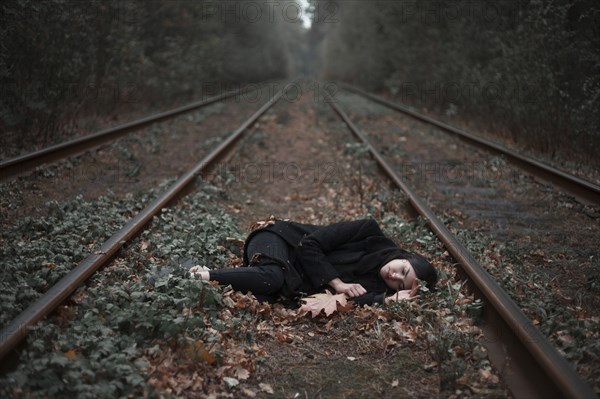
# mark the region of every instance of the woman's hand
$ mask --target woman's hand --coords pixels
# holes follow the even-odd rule
[[[205,266],[204,266],[197,265],[190,268],[189,271],[191,277],[205,281],[211,280],[210,279],[209,269]]]
[[[395,294],[385,298],[385,303],[397,302],[403,300],[408,300],[413,299],[419,296],[419,284],[415,279],[415,282],[410,290],[401,290],[396,292]]]
[[[341,279],[335,278],[328,283],[338,294],[341,293],[347,294],[346,295],[351,298],[360,296],[366,294],[367,292],[365,288],[362,285],[353,283],[347,284],[349,283],[344,283]]]
[[[413,299],[417,297],[419,295],[411,295],[411,290],[403,290],[401,291],[396,292],[398,293],[392,295],[385,298],[385,303],[400,302],[398,301]]]

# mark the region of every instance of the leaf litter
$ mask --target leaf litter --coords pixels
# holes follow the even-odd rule
[[[373,216],[379,219],[388,234],[402,245],[427,255],[441,271],[441,290],[427,294],[427,301],[408,301],[384,307],[341,306],[330,314],[298,311],[297,306],[261,303],[252,296],[189,278],[185,271],[173,266],[183,259],[194,258],[209,266],[237,267],[241,263],[238,242],[246,236],[237,227],[247,210],[242,207],[232,208],[227,189],[207,184],[176,207],[167,209],[153,219],[151,228],[127,245],[117,259],[97,273],[68,300],[66,307],[32,329],[16,368],[0,377],[0,395],[10,397],[45,397],[52,396],[113,397],[117,396],[230,398],[331,396],[364,397],[365,392],[382,397],[405,395],[424,397],[440,395],[451,397],[473,396],[505,397],[506,391],[478,341],[482,334],[475,324],[482,305],[455,283],[451,260],[426,228],[423,220],[406,220],[397,216],[399,193],[381,189],[365,166],[357,189],[357,176],[350,169],[329,185],[331,212],[329,217],[321,214],[304,199],[297,200],[307,209],[303,212],[307,221],[326,222],[342,212],[350,217]],[[356,197],[361,197],[361,206],[356,208]],[[84,217],[76,212],[71,217]]]

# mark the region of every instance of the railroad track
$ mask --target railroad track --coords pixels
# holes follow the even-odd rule
[[[360,127],[372,132],[373,139],[380,143],[386,143],[388,148],[379,145],[405,181],[410,181],[416,191],[428,197],[432,205],[439,211],[468,223],[465,227],[482,229],[493,239],[502,242],[518,242],[528,238],[554,257],[560,255],[568,259],[553,260],[577,267],[583,265],[596,255],[594,237],[598,235],[594,220],[600,216],[597,207],[570,201],[570,195],[562,196],[562,192],[553,186],[540,183],[528,172],[504,163],[503,158],[490,158],[486,151],[471,147],[458,139],[436,130],[430,130],[426,124],[399,113],[387,115],[375,121],[360,118],[359,110],[353,119]],[[574,227],[588,231],[583,235],[570,235]],[[596,192],[592,189],[585,197],[592,198]],[[560,276],[562,272],[554,270],[555,275]],[[587,190],[584,185],[579,190]],[[571,272],[565,277],[572,277]]]
[[[463,268],[474,288],[487,301],[486,324],[486,334],[492,334],[491,342],[500,342],[510,350],[509,356],[513,357],[522,368],[513,371],[507,378],[516,397],[528,394],[556,396],[557,391],[564,397],[594,397],[593,392],[529,321],[507,295],[477,263],[466,249],[446,228],[435,215],[393,169],[380,153],[366,140],[342,109],[329,98],[331,105],[361,142],[365,144],[375,159],[394,183],[406,193],[415,209],[425,217],[432,229]],[[139,233],[152,217],[171,202],[199,175],[224,156],[241,137],[246,130],[282,96],[282,90],[265,104],[212,152],[204,158],[104,244],[97,253],[91,255],[42,297],[0,332],[0,357],[4,356],[25,336],[27,328],[49,313],[64,300],[99,267],[109,261],[126,242]],[[528,378],[524,380],[518,376],[524,372]]]
[[[501,154],[521,168],[545,180],[562,188],[576,197],[591,204],[600,204],[600,186],[586,180],[565,172],[525,155],[519,153],[494,142],[482,138],[410,109],[407,107],[387,100],[350,85],[346,84],[340,84],[340,87],[407,115],[434,126],[448,133],[452,134],[469,143],[494,154]]]
[[[248,88],[242,88],[225,92],[218,95],[166,111],[152,115],[119,125],[112,128],[104,129],[94,133],[12,158],[0,161],[0,181],[5,180],[28,171],[44,164],[82,153],[135,131],[173,118],[180,115],[194,111],[206,106],[232,97],[244,92]]]
[[[129,221],[125,226],[106,241],[97,252],[88,256],[75,268],[65,276],[46,293],[19,315],[8,325],[0,329],[0,359],[8,354],[25,336],[29,327],[52,312],[57,306],[71,295],[76,288],[90,277],[97,269],[111,260],[123,245],[139,233],[154,216],[170,203],[203,172],[207,170],[229,151],[234,143],[238,141],[246,130],[250,126],[278,100],[285,90],[285,88],[276,94],[240,126],[225,140],[216,148],[202,159],[190,170],[181,177],[163,193]]]
[[[375,148],[356,126],[333,98],[328,96],[329,103],[341,117],[352,132],[367,148],[377,162],[394,183],[406,193],[411,204],[420,215],[426,219],[430,227],[458,262],[471,287],[487,304],[485,315],[486,323],[485,332],[487,341],[492,344],[502,342],[502,345],[490,345],[491,352],[496,354],[495,360],[500,368],[504,367],[505,356],[517,362],[511,362],[512,370],[506,376],[513,394],[517,397],[555,397],[558,391],[561,397],[580,398],[596,397],[593,390],[583,382],[573,368],[546,339],[525,315],[517,305],[473,257],[470,252],[446,227],[435,214]]]

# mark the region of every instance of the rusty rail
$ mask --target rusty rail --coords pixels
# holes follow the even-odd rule
[[[197,109],[210,104],[235,96],[245,89],[241,89],[229,91],[213,97],[198,101],[176,108],[142,118],[71,140],[61,143],[19,156],[4,160],[0,162],[0,180],[4,180],[19,174],[43,164],[77,154],[145,127]]]
[[[358,129],[330,95],[326,92],[325,97],[337,114],[341,117],[352,132],[369,150],[371,154],[392,181],[406,193],[412,206],[426,219],[430,227],[452,255],[460,264],[463,272],[467,277],[472,288],[487,304],[484,314],[486,323],[484,329],[486,340],[485,344],[490,350],[490,358],[498,368],[507,370],[505,377],[515,397],[531,397],[592,398],[597,397],[590,386],[580,378],[573,368],[546,339],[521,310],[518,306],[472,256],[469,252],[404,181]],[[507,356],[510,362],[510,368],[506,363]]]
[[[460,138],[472,144],[489,152],[506,156],[509,160],[521,168],[541,178],[561,187],[579,199],[592,204],[596,204],[600,203],[600,186],[586,180],[565,172],[532,158],[507,148],[497,143],[482,138],[412,110],[407,107],[387,100],[350,85],[341,82],[339,86],[346,90],[351,91],[364,97],[390,108],[408,115],[420,120],[438,127],[445,131],[456,135]]]
[[[61,303],[70,296],[73,291],[86,280],[101,266],[108,262],[124,244],[138,234],[147,223],[163,208],[176,198],[197,176],[215,162],[238,141],[244,131],[249,127],[281,97],[288,87],[284,87],[234,131],[230,136],[186,173],[156,199],[148,205],[102,245],[98,251],[81,261],[78,266],[67,274],[46,293],[14,319],[10,324],[0,330],[0,359],[6,355],[26,336],[28,328],[50,313]]]

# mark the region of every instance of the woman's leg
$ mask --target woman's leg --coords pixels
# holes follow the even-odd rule
[[[209,279],[217,281],[222,285],[230,285],[236,290],[245,292],[250,291],[254,294],[261,295],[269,295],[277,293],[283,286],[284,282],[284,273],[281,264],[287,262],[289,255],[289,249],[287,243],[277,235],[267,231],[255,235],[247,245],[248,257],[253,260],[259,254],[257,262],[245,267],[230,269],[209,270]]]
[[[286,262],[289,258],[290,252],[288,244],[279,236],[269,231],[265,231],[255,234],[254,236],[247,244],[247,250],[248,258],[252,259],[255,255],[260,254]]]

